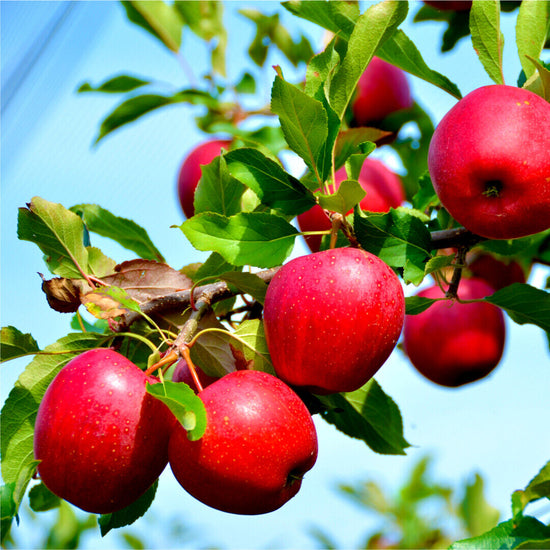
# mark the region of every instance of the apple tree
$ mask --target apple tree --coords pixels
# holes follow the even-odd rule
[[[8,533],[27,491],[36,512],[58,506],[61,498],[99,516],[101,533],[136,522],[153,502],[157,480],[168,463],[183,488],[209,506],[232,513],[259,515],[279,508],[299,491],[303,475],[316,465],[317,440],[311,415],[318,415],[347,436],[362,440],[374,453],[404,455],[409,446],[399,408],[374,377],[391,353],[407,353],[413,365],[431,381],[444,386],[462,386],[489,374],[500,362],[505,336],[504,317],[550,331],[549,291],[526,282],[533,266],[550,266],[550,71],[542,59],[550,26],[549,1],[408,2],[385,0],[363,8],[358,3],[290,0],[281,5],[294,19],[321,27],[327,37],[323,48],[314,47],[303,34],[295,39],[275,16],[254,8],[240,10],[257,28],[248,50],[251,61],[261,68],[273,49],[303,73],[292,82],[279,65],[273,67],[269,105],[247,106],[262,83],[245,71],[236,82],[225,77],[227,35],[221,2],[121,2],[129,20],[151,34],[171,54],[180,55],[183,28],[197,36],[210,52],[210,67],[203,80],[169,95],[147,77],[127,74],[81,84],[79,94],[115,94],[121,101],[100,123],[96,143],[139,118],[170,105],[195,111],[197,127],[208,136],[181,165],[177,189],[186,220],[179,226],[182,238],[209,257],[199,264],[170,266],[138,221],[126,219],[95,204],[61,205],[35,195],[18,211],[18,238],[37,245],[52,276],[41,284],[49,307],[72,315],[71,332],[40,350],[32,334],[12,326],[2,327],[2,361],[28,356],[32,358],[12,389],[1,411],[2,537]],[[441,51],[449,51],[467,34],[487,75],[487,85],[464,96],[451,78],[429,67],[421,50],[400,28],[405,20],[446,22]],[[523,512],[530,502],[550,497],[550,462],[512,496],[511,518],[474,537],[453,543],[452,548],[548,546],[550,526]],[[452,95],[457,103],[441,121],[432,120],[408,88],[406,72]],[[503,82],[501,10],[516,13],[516,48],[523,69],[514,85]],[[115,241],[138,258],[113,260],[92,244],[94,234]],[[378,147],[391,148],[403,164],[400,176],[369,156]],[[290,259],[296,240],[303,236],[312,253]],[[300,175],[287,168],[284,160],[289,153],[304,166]],[[416,293],[423,282],[434,290]]]

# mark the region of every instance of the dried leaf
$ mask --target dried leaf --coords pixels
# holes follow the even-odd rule
[[[40,275],[43,278],[42,289],[46,295],[48,303],[52,309],[59,312],[66,313],[73,313],[77,311],[82,302],[82,296],[92,289],[85,280],[62,278],[57,278],[46,280],[41,273]]]

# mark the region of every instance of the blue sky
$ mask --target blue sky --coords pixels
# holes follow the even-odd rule
[[[187,243],[179,230],[169,227],[183,221],[174,189],[179,162],[204,137],[194,127],[193,112],[186,106],[170,107],[155,113],[92,146],[101,119],[117,104],[116,97],[75,94],[76,87],[85,80],[98,83],[120,72],[150,77],[181,87],[189,85],[178,61],[150,36],[126,21],[122,7],[116,2],[1,2],[2,108],[1,167],[1,323],[32,333],[42,348],[68,332],[70,317],[48,309],[37,272],[46,272],[39,249],[31,243],[16,240],[17,209],[37,195],[68,207],[80,203],[97,203],[117,215],[131,218],[145,227],[170,264],[177,267],[206,258]],[[458,484],[477,470],[486,478],[488,499],[508,516],[510,492],[525,485],[548,458],[548,346],[541,331],[528,325],[518,326],[507,320],[508,338],[504,358],[490,377],[455,391],[439,388],[420,377],[397,349],[375,378],[402,409],[406,438],[414,445],[406,457],[387,457],[374,454],[360,442],[349,439],[318,419],[320,455],[315,468],[305,477],[300,493],[279,511],[260,517],[239,517],[211,510],[189,497],[174,480],[168,468],[163,475],[151,516],[179,517],[192,526],[200,540],[229,548],[309,548],[315,545],[305,529],[320,524],[346,548],[358,544],[371,523],[365,515],[335,494],[335,484],[374,477],[390,488],[397,487],[417,458],[428,452],[434,453],[436,478]],[[403,29],[417,43],[428,65],[452,78],[464,94],[490,82],[473,51],[469,39],[462,39],[456,51],[443,56],[437,52],[443,25],[426,23],[413,25],[410,20],[417,7],[415,3]],[[253,35],[252,25],[235,11],[246,5],[272,14],[279,6],[272,2],[227,3],[226,18],[230,34],[228,72],[234,79],[244,71],[246,47]],[[410,78],[414,95],[437,122],[456,101],[429,84]],[[514,84],[520,69],[515,48],[512,15],[504,15],[506,81]],[[183,54],[197,76],[203,74],[207,52],[189,33],[184,38]],[[1,402],[27,361],[16,361],[1,365]],[[262,89],[259,96],[267,99],[274,76],[271,65],[283,62],[274,56],[258,74]],[[132,255],[111,242],[94,237],[94,244],[120,262]],[[85,538],[88,548],[112,548],[116,537],[93,534]],[[23,521],[17,532],[31,545],[34,536],[30,524]],[[321,42],[322,33],[301,21],[299,25],[314,42]],[[538,286],[550,273],[541,267],[533,272],[530,282]],[[398,168],[394,158],[382,150],[376,153]],[[296,23],[281,10],[291,32],[296,30]],[[296,256],[307,252],[301,240],[293,251]],[[159,534],[156,547],[165,547]],[[285,66],[285,76],[291,77],[291,68]],[[300,163],[290,163],[298,172]]]

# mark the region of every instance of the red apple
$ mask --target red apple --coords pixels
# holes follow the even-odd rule
[[[172,382],[181,382],[185,383],[195,390],[197,389],[186,359],[181,358],[175,366],[172,376]],[[199,368],[195,367],[196,372],[203,389],[219,379],[207,375]]]
[[[522,266],[515,260],[510,260],[498,259],[494,256],[488,253],[473,252],[467,256],[467,270],[473,277],[482,279],[488,283],[494,290],[499,290],[513,283],[526,283],[526,273]]]
[[[386,62],[374,56],[361,76],[357,85],[356,94],[352,101],[353,126],[367,126],[380,127],[380,123],[388,116],[393,113],[414,106],[407,78],[404,72],[399,68]]]
[[[45,485],[55,494],[88,512],[107,514],[124,508],[145,492],[164,470],[168,460],[168,442],[176,419],[163,403],[146,393],[146,382],[158,382],[155,378],[146,376],[144,372],[126,358],[111,349],[94,349],[83,353],[71,360],[56,376],[48,388],[40,405],[36,419],[34,439],[34,454],[39,463],[38,472]]]
[[[267,342],[273,364],[278,376],[292,386],[302,387],[318,394],[353,391],[365,384],[378,370],[394,349],[403,325],[405,306],[402,287],[395,273],[379,258],[365,251],[354,248],[336,248],[307,255],[291,260],[280,269],[269,284],[264,305],[264,325]]]
[[[202,166],[208,164],[215,158],[220,155],[222,148],[227,150],[232,142],[225,140],[212,140],[203,143],[198,146],[185,158],[180,167],[178,178],[178,195],[181,207],[186,217],[189,218],[194,215],[194,197],[197,186],[202,175]]]
[[[505,326],[503,312],[497,307],[487,302],[478,302],[465,304],[449,300],[442,300],[435,303],[422,313],[407,316],[405,321],[403,343],[406,352],[415,368],[428,379],[442,386],[455,387],[475,381],[488,375],[498,364],[502,356],[505,340]],[[491,295],[494,291],[485,281],[473,278],[460,280],[458,295],[462,300],[476,299]],[[444,294],[438,285],[434,285],[418,293],[418,296],[429,298],[443,298]]]
[[[190,441],[180,424],[176,427],[170,440],[169,451],[170,464],[175,477],[186,491],[205,504],[222,511],[240,514],[262,514],[278,509],[298,492],[303,475],[312,468],[316,460],[318,449],[316,431],[310,413],[299,397],[282,381],[267,373],[243,370],[229,373],[203,390],[199,395],[205,405],[207,416],[207,430],[200,440]]]
[[[358,180],[362,188],[366,191],[366,195],[360,203],[360,208],[365,211],[378,212],[387,212],[392,207],[396,208],[404,202],[405,195],[402,183],[398,175],[391,171],[379,160],[367,158],[361,169]],[[309,210],[297,216],[297,220],[300,230],[304,232],[330,230],[331,226],[330,220],[323,210],[318,204]],[[312,253],[320,250],[322,235],[305,235],[304,238]],[[348,177],[344,166],[335,172],[335,178],[337,186]]]
[[[429,148],[428,165],[436,193],[447,210],[462,225],[474,233],[490,239],[511,239],[539,232],[550,228],[550,104],[538,95],[523,89],[502,85],[490,85],[474,90],[457,103],[443,118],[435,130]]]
[[[439,10],[446,11],[465,11],[470,9],[472,4],[472,0],[424,0],[424,3],[435,8]]]

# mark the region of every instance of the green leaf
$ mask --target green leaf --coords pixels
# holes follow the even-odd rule
[[[459,541],[454,543],[450,546],[450,550],[464,550],[468,549],[475,550],[483,549],[488,550],[526,548],[542,549],[543,548],[550,548],[550,528],[531,516],[525,516],[515,519],[511,519],[498,525],[489,531],[479,536],[472,538]]]
[[[245,190],[245,186],[237,179],[230,174],[224,157],[216,157],[211,163],[202,167],[202,176],[195,192],[194,205],[196,215],[202,212],[213,212],[221,214],[225,216],[230,216],[241,211],[241,202],[242,196]]]
[[[311,97],[296,87],[277,76],[272,87],[271,104],[271,111],[278,115],[285,138],[291,149],[298,154],[317,177],[320,186],[328,174],[327,167],[325,163],[327,143],[329,136],[329,121],[327,112],[322,102]],[[330,149],[331,144],[327,144]]]
[[[364,249],[378,256],[391,267],[404,269],[403,277],[405,282],[420,283],[424,277],[426,261],[431,257],[431,240],[429,231],[421,220],[407,208],[392,209],[386,214],[375,214],[371,213],[367,215],[356,208],[354,216],[354,227],[357,238]]]
[[[434,299],[417,296],[411,296],[405,298],[406,311],[406,315],[415,315],[421,313],[430,307],[438,299]]]
[[[514,516],[521,514],[527,505],[532,502],[544,498],[550,499],[550,461],[548,461],[539,472],[528,484],[524,490],[518,490],[513,493],[513,510]]]
[[[324,51],[313,57],[308,64],[306,71],[305,93],[311,97],[319,99],[318,93],[324,95],[324,85],[339,63],[340,57],[335,49],[336,38],[335,36],[327,46]]]
[[[438,255],[433,257],[426,263],[425,268],[425,273],[426,275],[440,270],[448,267],[452,265],[454,260],[454,255]]]
[[[183,22],[178,12],[173,6],[158,0],[120,0],[126,11],[129,20],[145,29],[159,40],[169,49],[175,53],[178,53],[181,43],[181,38]]]
[[[250,148],[242,148],[228,152],[224,157],[231,175],[247,186],[259,197],[263,204],[290,216],[294,216],[307,210],[315,204],[314,196],[301,182],[286,172],[279,164],[265,156],[260,151]]]
[[[333,169],[337,170],[343,165],[351,155],[361,152],[361,154],[369,154],[377,147],[373,143],[391,133],[375,128],[365,127],[358,127],[345,130],[339,132],[336,142],[334,152],[335,160]]]
[[[420,211],[426,211],[429,207],[439,205],[439,199],[436,193],[431,178],[427,172],[421,176],[418,181],[419,189],[413,197],[412,200],[412,204],[414,208]]]
[[[34,197],[26,208],[20,208],[18,219],[18,238],[35,243],[46,256],[45,260],[51,272],[62,277],[71,278],[82,278],[82,273],[88,274],[88,252],[83,243],[84,235],[84,226],[82,221],[78,216],[61,205],[47,201],[39,197]]]
[[[494,304],[505,310],[512,319],[514,321],[519,324],[534,324],[548,332],[550,331],[550,293],[527,284],[521,283],[514,283],[506,287],[485,298],[484,301]]]
[[[18,507],[25,490],[35,471],[37,463],[34,459],[33,444],[34,424],[39,405],[48,386],[62,367],[77,355],[89,349],[97,348],[105,341],[105,337],[96,333],[77,333],[68,335],[46,347],[42,353],[36,356],[19,377],[4,404],[0,414],[0,435],[1,469],[3,481],[8,484],[14,483],[14,501]]]
[[[13,519],[17,513],[17,508],[13,498],[13,494],[15,483],[11,483],[0,486],[0,509],[1,513],[0,524],[0,541],[3,542],[10,530]]]
[[[358,4],[353,2],[313,1],[307,0],[291,0],[286,2],[282,2],[282,6],[295,15],[312,22],[322,27],[347,40],[351,36],[356,22],[360,14]]]
[[[267,268],[279,265],[288,257],[292,250],[295,238],[298,234],[297,230],[282,218],[278,216],[259,212],[238,214],[228,217],[213,213],[207,213],[199,214],[184,222],[180,228],[191,243],[197,250],[218,252],[225,260],[235,266],[250,265]]]
[[[460,514],[462,518],[470,536],[478,536],[496,526],[500,515],[498,510],[489,504],[485,498],[484,491],[484,482],[480,475],[476,473],[474,481],[465,487],[465,493],[460,505]]]
[[[470,12],[470,27],[472,38],[472,44],[481,62],[487,73],[496,84],[504,84],[504,80],[502,62],[502,54],[504,42],[504,38],[500,30],[500,4],[498,0],[473,0]]]
[[[256,83],[253,75],[248,72],[245,72],[239,81],[235,86],[235,90],[239,93],[244,94],[256,94]]]
[[[343,180],[340,184],[336,193],[328,196],[324,195],[319,195],[319,203],[322,208],[327,210],[345,215],[365,197],[366,193],[359,183],[354,180]]]
[[[78,93],[89,92],[116,93],[124,93],[132,91],[140,87],[150,84],[152,82],[128,75],[119,75],[108,80],[97,86],[93,86],[87,82],[83,83],[77,90]]]
[[[360,78],[377,49],[391,36],[406,17],[408,9],[408,3],[392,0],[388,0],[369,7],[358,19],[349,40],[347,52],[330,84],[329,93],[329,103],[339,118],[342,119]]]
[[[393,400],[386,394],[375,380],[371,380],[357,391],[316,397],[328,408],[321,416],[328,422],[335,425],[339,430],[349,436],[363,440],[373,451],[383,454],[405,455],[405,449],[410,446],[403,436],[403,424],[399,409]]]
[[[526,56],[528,60],[532,62],[538,72],[534,74],[525,82],[524,88],[537,94],[544,98],[545,100],[550,101],[550,75],[549,64],[544,64],[537,60],[529,56]]]
[[[520,5],[516,25],[516,42],[520,61],[524,72],[527,78],[534,74],[535,68],[529,60],[529,57],[536,59],[540,57],[541,53],[546,41],[550,22],[550,4],[547,2],[542,2],[534,0],[524,0]]]
[[[0,333],[0,362],[2,362],[40,351],[37,343],[30,333],[23,333],[13,326],[8,326],[6,327],[2,327]]]
[[[79,204],[69,209],[81,217],[89,231],[113,240],[125,248],[134,252],[141,258],[160,261],[165,261],[162,255],[151,241],[145,229],[140,226],[131,220],[116,216],[107,210],[97,205],[89,204]]]
[[[236,268],[224,259],[221,255],[214,251],[198,269],[192,278],[194,282],[198,282],[206,278],[216,277],[223,273],[234,270]]]
[[[178,383],[167,381],[162,382],[164,383],[146,385],[147,392],[163,402],[171,411],[183,427],[187,430],[189,439],[193,441],[200,439],[204,433],[206,428],[206,411],[203,402],[194,392],[190,387],[183,383]]]
[[[250,295],[261,304],[263,304],[265,300],[265,295],[268,284],[255,274],[247,272],[242,272],[232,271],[230,272],[222,273],[219,278],[224,281],[238,288],[240,291]]]
[[[445,76],[429,68],[422,57],[416,46],[405,34],[402,30],[398,29],[392,36],[388,38],[376,52],[376,55],[386,61],[425,81],[438,87],[458,99],[462,98],[461,92],[456,85]]]
[[[158,485],[158,480],[156,480],[143,495],[131,504],[123,509],[113,513],[100,515],[98,522],[100,528],[101,536],[104,537],[111,529],[123,527],[130,525],[145,514],[154,500]]]
[[[154,94],[146,94],[135,96],[124,101],[120,104],[102,121],[98,135],[95,140],[95,145],[107,135],[124,125],[132,122],[156,109],[169,105],[181,103],[187,103],[211,106],[219,103],[207,93],[191,89],[189,90],[183,90],[175,94],[170,96]]]
[[[29,492],[29,503],[32,510],[36,512],[40,512],[50,510],[59,506],[61,499],[53,493],[42,483],[41,483],[32,487]]]
[[[248,368],[251,368],[272,374],[276,374],[274,368],[271,362],[270,356],[265,335],[264,326],[262,320],[256,319],[242,321],[233,333],[239,340],[232,338],[229,342],[232,348],[241,353],[244,360],[251,363]],[[240,341],[244,342],[244,346]]]

